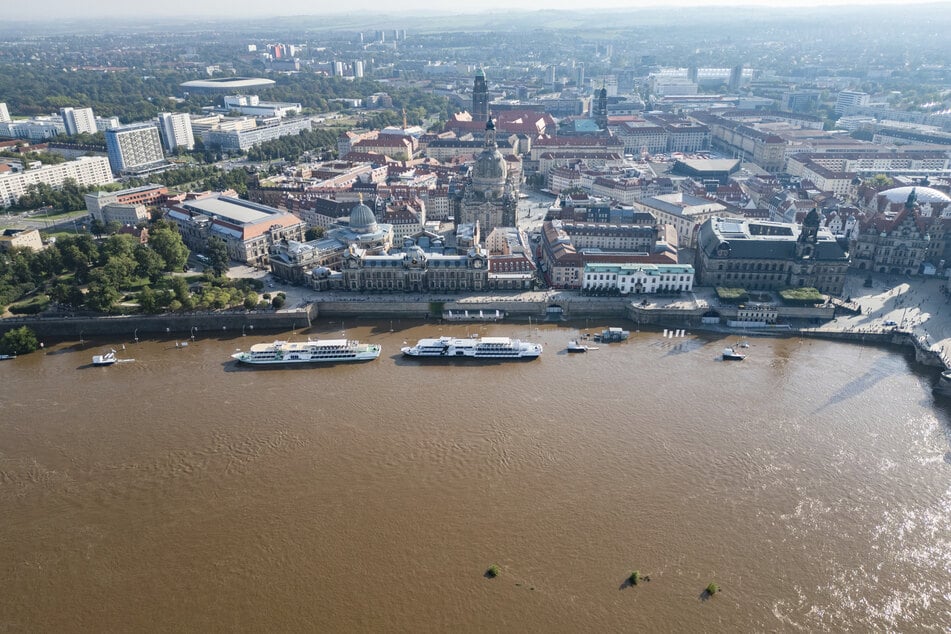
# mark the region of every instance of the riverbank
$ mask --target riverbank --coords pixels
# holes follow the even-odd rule
[[[867,288],[862,277],[851,275],[846,285],[847,299],[809,308],[777,306],[778,320],[785,328],[736,328],[725,325],[738,317],[738,306],[719,302],[713,288],[700,287],[680,296],[594,297],[571,291],[552,290],[455,296],[440,293],[363,295],[319,293],[298,288],[291,308],[275,311],[228,311],[166,315],[99,317],[49,316],[0,319],[0,333],[26,324],[42,338],[75,338],[124,335],[132,339],[147,335],[192,336],[220,332],[285,331],[311,327],[315,319],[327,318],[393,319],[404,318],[440,321],[452,314],[454,320],[468,312],[474,323],[480,314],[500,314],[505,321],[525,322],[534,320],[555,322],[591,319],[620,319],[629,321],[634,328],[645,327],[693,329],[734,335],[803,336],[877,345],[914,346],[919,364],[946,369],[951,367],[951,298],[943,279],[893,279],[885,276],[873,277],[873,285]],[[717,323],[702,323],[712,315],[718,317]]]

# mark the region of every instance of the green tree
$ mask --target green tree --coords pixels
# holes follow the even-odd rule
[[[230,259],[228,253],[226,243],[220,237],[214,236],[208,240],[206,249],[211,267],[216,276],[222,276],[229,268]]]
[[[20,355],[35,351],[39,348],[39,343],[35,334],[30,328],[24,326],[10,330],[5,333],[0,338],[0,354],[15,355]]]
[[[166,265],[165,271],[180,271],[186,263],[189,255],[189,250],[184,244],[178,231],[168,226],[160,226],[150,233],[149,246],[162,257]]]
[[[113,234],[108,237],[100,247],[100,255],[101,261],[106,262],[113,257],[121,256],[134,257],[134,251],[139,242],[136,238],[128,234]]]
[[[309,227],[305,233],[305,240],[310,241],[317,240],[324,237],[326,231],[324,227]]]
[[[86,295],[85,304],[89,309],[97,312],[104,313],[108,312],[120,297],[119,291],[114,287],[98,281],[90,284]]]
[[[137,263],[136,274],[143,277],[147,277],[154,285],[161,277],[163,272],[166,268],[166,264],[164,260],[160,255],[147,245],[137,244],[134,249],[133,256]]]
[[[286,300],[284,294],[278,294],[273,296],[271,302],[272,307],[277,310],[281,309],[285,304]]]
[[[156,294],[150,286],[144,286],[138,294],[137,298],[141,310],[146,313],[153,313],[157,311],[157,298]]]
[[[97,218],[93,218],[90,224],[90,232],[94,235],[99,239],[101,239],[103,234],[106,232],[106,228],[105,224],[101,219]]]

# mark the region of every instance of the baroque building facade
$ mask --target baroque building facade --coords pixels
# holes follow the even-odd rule
[[[819,212],[813,209],[800,224],[713,217],[702,224],[699,230],[695,264],[698,281],[702,285],[742,288],[749,290],[779,290],[791,287],[813,287],[823,293],[837,295],[842,293],[849,264],[848,253],[829,231],[821,230]]]

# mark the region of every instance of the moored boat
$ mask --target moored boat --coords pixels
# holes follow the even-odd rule
[[[253,365],[277,365],[319,363],[335,363],[373,360],[380,356],[382,348],[379,344],[363,343],[355,340],[341,339],[330,339],[326,340],[309,340],[301,342],[277,341],[252,345],[248,351],[238,351],[231,356],[238,361]]]
[[[16,354],[0,354],[0,360],[11,360],[16,358]]]
[[[933,392],[937,395],[945,397],[951,398],[951,370],[944,370],[939,377],[938,382],[933,388]]]
[[[95,366],[108,366],[117,363],[116,350],[111,350],[103,354],[92,356],[92,364]]]
[[[722,352],[722,360],[732,360],[739,361],[745,359],[746,355],[736,351],[733,347],[725,347]]]
[[[582,353],[587,352],[588,346],[580,343],[578,340],[571,339],[568,343],[566,348],[567,352],[572,353]]]
[[[539,357],[543,350],[540,344],[504,337],[482,337],[457,338],[446,336],[431,338],[420,339],[416,345],[403,347],[401,351],[406,356],[420,358],[438,358],[445,359],[454,358],[497,359],[533,359]]]
[[[595,336],[596,340],[605,343],[619,342],[628,339],[630,332],[618,327],[611,327],[603,330],[600,334]]]

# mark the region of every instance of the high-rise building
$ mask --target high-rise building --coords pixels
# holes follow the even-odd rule
[[[126,173],[147,172],[151,167],[163,165],[165,157],[163,151],[159,131],[154,123],[138,123],[105,131],[105,137],[109,161],[114,173],[119,174]]]
[[[473,121],[486,121],[488,118],[488,91],[484,71],[480,67],[476,72],[473,88],[472,99],[472,113]]]
[[[741,64],[732,67],[729,77],[729,90],[732,92],[738,92],[742,84],[743,74],[743,65]]]
[[[838,93],[835,106],[835,114],[848,114],[849,108],[867,106],[869,103],[870,95],[864,92],[847,90],[843,90]]]
[[[6,103],[0,101],[0,123],[8,123],[12,121],[7,107]]]
[[[76,109],[69,107],[59,109],[67,135],[75,135],[83,133],[93,134],[97,132],[96,120],[92,108],[86,108]]]
[[[190,118],[187,113],[166,113],[158,114],[159,131],[164,147],[167,151],[172,152],[179,147],[183,147],[188,150],[194,149],[194,138]]]
[[[364,78],[364,64],[362,60],[357,60],[353,62],[353,76],[357,78]]]

